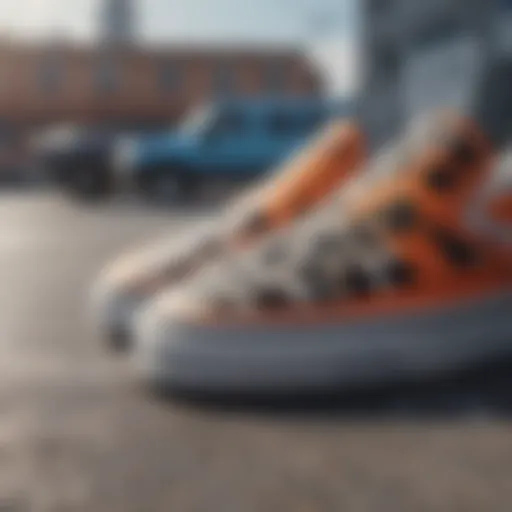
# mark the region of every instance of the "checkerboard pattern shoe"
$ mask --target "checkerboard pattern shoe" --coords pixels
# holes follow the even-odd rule
[[[131,318],[155,294],[166,287],[177,285],[193,275],[205,265],[223,258],[242,247],[248,247],[297,219],[335,190],[341,187],[363,162],[365,152],[363,136],[357,128],[348,122],[335,122],[327,127],[313,143],[275,173],[262,184],[227,210],[223,217],[194,232],[188,239],[168,240],[121,257],[104,271],[93,289],[93,308],[96,319],[104,336],[114,348],[121,349],[129,347]]]
[[[341,193],[292,228],[206,269],[184,286],[161,294],[140,315],[137,320],[135,362],[144,382],[200,392],[280,392],[320,390],[422,376],[454,369],[512,352],[512,155],[497,156],[497,152],[477,124],[463,117],[441,112],[372,162],[367,170]]]

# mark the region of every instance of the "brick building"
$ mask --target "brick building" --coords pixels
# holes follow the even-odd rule
[[[319,94],[322,88],[321,81],[310,61],[298,51],[256,49],[222,50],[196,47],[146,48],[135,46],[77,46],[65,43],[40,45],[0,42],[0,120],[12,126],[38,126],[59,122],[108,123],[138,125],[156,125],[172,123],[191,106],[212,97],[231,95],[242,95],[246,96],[268,94],[306,95]]]

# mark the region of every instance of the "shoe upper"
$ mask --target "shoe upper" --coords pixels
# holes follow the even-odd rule
[[[181,291],[162,295],[153,306],[157,310],[212,323],[329,321],[439,307],[451,302],[509,290],[512,284],[512,156],[507,156],[496,162],[491,144],[472,122],[452,114],[440,113],[411,130],[405,138],[376,158],[364,173],[298,224],[271,237],[262,244],[231,255],[202,273]]]
[[[101,281],[135,295],[145,296],[154,293],[167,285],[171,285],[188,276],[204,264],[213,261],[227,253],[235,246],[243,246],[294,220],[314,205],[358,168],[364,157],[364,139],[358,129],[349,122],[334,122],[325,129],[312,144],[293,158],[235,205],[229,208],[220,220],[209,222],[183,239],[168,239],[144,250],[136,251],[122,257],[107,269]]]

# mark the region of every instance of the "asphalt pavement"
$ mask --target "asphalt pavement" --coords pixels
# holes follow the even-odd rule
[[[104,512],[199,511],[217,512],[304,511],[507,511],[512,501],[512,372],[505,365],[452,381],[399,389],[276,404],[219,403],[166,399],[149,394],[135,383],[129,363],[107,354],[93,329],[86,309],[88,288],[104,263],[136,243],[191,229],[197,221],[216,212],[216,206],[157,209],[128,199],[92,206],[74,204],[49,191],[1,191],[0,196],[0,483],[0,511],[85,511]]]

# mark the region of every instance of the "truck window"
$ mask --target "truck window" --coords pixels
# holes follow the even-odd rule
[[[319,127],[325,119],[325,115],[321,112],[295,114],[293,113],[281,112],[275,114],[270,117],[269,122],[270,134],[278,136],[302,136],[311,133]]]
[[[207,129],[214,121],[216,114],[214,109],[210,106],[202,106],[195,109],[187,116],[181,124],[180,129],[181,133],[188,135],[196,135],[205,129]]]
[[[247,131],[248,126],[247,119],[242,113],[233,111],[234,112],[226,112],[220,113],[211,126],[209,132],[209,136],[221,136],[238,134],[242,134]]]

